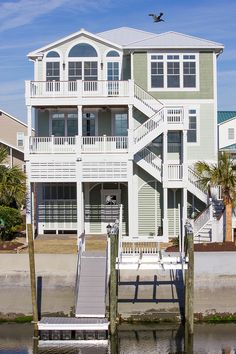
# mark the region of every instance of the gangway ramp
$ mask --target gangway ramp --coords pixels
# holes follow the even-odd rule
[[[81,256],[80,269],[78,269],[78,284],[77,289],[78,293],[76,297],[76,307],[75,316],[82,318],[105,318],[106,306],[107,270],[107,266],[106,251],[85,251]]]

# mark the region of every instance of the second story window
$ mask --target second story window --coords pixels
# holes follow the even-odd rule
[[[162,89],[167,91],[176,90],[181,90],[185,91],[192,90],[197,90],[199,86],[198,69],[198,54],[177,54],[157,53],[155,54],[149,54],[149,66],[148,89],[151,91],[157,91]]]
[[[187,142],[192,143],[196,143],[197,141],[197,111],[195,109],[191,109],[190,111],[189,109],[189,128],[187,134]]]
[[[98,58],[97,51],[90,44],[84,43],[80,43],[71,48],[68,55],[68,80],[71,81],[81,80],[90,81],[98,81]]]
[[[60,81],[60,57],[58,53],[54,51],[50,51],[46,56],[46,81]]]

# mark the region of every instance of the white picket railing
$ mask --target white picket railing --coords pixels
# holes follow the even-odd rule
[[[52,136],[50,137],[29,137],[29,152],[34,154],[37,153],[77,153],[80,143],[78,137],[56,137]],[[82,152],[87,153],[99,153],[104,152],[108,153],[115,152],[123,153],[128,151],[128,136],[93,136],[91,137],[82,137]]]
[[[137,237],[123,236],[122,237],[120,244],[120,253],[118,253],[122,256],[134,256],[142,254],[152,255],[156,255],[159,254],[160,250],[159,242],[161,242],[161,237],[164,237],[162,236],[141,236]]]
[[[173,181],[179,181],[183,179],[183,165],[181,164],[168,164],[168,180]]]
[[[163,108],[162,108],[157,112],[150,118],[141,125],[134,130],[134,139],[135,143],[137,143],[148,134],[158,128],[164,123],[169,124],[183,124],[184,121],[183,108],[171,108],[165,107]],[[159,135],[157,131],[157,136]]]
[[[103,135],[105,136],[98,136],[82,137],[82,152],[101,152],[105,153],[110,152],[124,152],[128,150],[128,137],[126,136],[107,136]]]
[[[210,204],[200,213],[194,221],[193,224],[194,235],[197,235],[204,226],[205,225],[213,218],[213,213],[212,204]]]
[[[155,112],[156,112],[163,107],[163,105],[160,101],[156,99],[143,89],[139,86],[136,84],[134,84],[134,97],[141,101],[144,104]]]
[[[156,169],[159,175],[161,176],[162,172],[162,162],[161,158],[160,158],[152,152],[147,148],[145,148],[141,150],[137,153],[138,156],[149,164],[155,169]]]
[[[127,97],[132,94],[130,85],[128,81],[112,81],[102,80],[88,81],[78,80],[76,81],[26,81],[26,96],[33,97],[86,97],[93,96],[106,97],[110,96]]]
[[[197,188],[205,194],[207,193],[206,187],[205,189],[200,182],[200,176],[190,167],[188,167],[188,179],[190,183],[191,183]]]

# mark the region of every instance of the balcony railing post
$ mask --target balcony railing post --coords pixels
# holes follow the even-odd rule
[[[106,152],[107,151],[106,147],[107,141],[107,136],[105,135],[103,135],[103,152]]]
[[[55,141],[54,136],[53,134],[51,137],[51,153],[54,153],[54,145]]]
[[[129,95],[130,97],[134,97],[134,80],[129,79],[128,81],[129,91]]]

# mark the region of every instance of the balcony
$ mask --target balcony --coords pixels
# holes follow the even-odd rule
[[[133,85],[133,81],[104,81],[106,80],[88,81],[78,80],[76,81],[26,81],[26,98],[53,98],[57,97],[70,98],[78,98],[101,97],[129,97],[134,90]]]
[[[29,140],[29,150],[28,150],[30,154],[73,154],[81,152],[82,153],[128,153],[128,137],[124,136],[108,136],[104,135],[100,136],[78,137],[79,136],[71,137],[56,137],[52,136],[48,137],[30,137]]]

